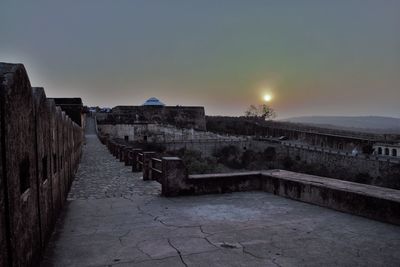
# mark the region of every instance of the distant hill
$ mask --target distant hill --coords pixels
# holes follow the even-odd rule
[[[284,121],[318,126],[335,129],[339,129],[359,131],[367,132],[384,133],[389,133],[400,134],[400,118],[385,117],[377,116],[303,116],[301,117],[295,117],[283,120]]]

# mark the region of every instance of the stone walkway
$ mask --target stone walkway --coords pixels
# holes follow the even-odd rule
[[[86,144],[84,148],[81,162],[70,191],[68,200],[85,199],[98,199],[116,197],[128,197],[134,195],[159,195],[161,187],[158,183],[154,182],[144,183],[141,179],[141,173],[132,173],[130,167],[125,167],[123,163],[115,159],[109,152],[105,146],[100,143],[95,132],[94,120],[87,120],[86,137]]]
[[[260,192],[251,192],[191,197],[167,198],[159,197],[160,185],[152,181],[142,181],[139,173],[132,174],[129,168],[113,158],[93,134],[93,126],[90,121],[86,138],[82,161],[68,199],[68,203],[59,221],[42,263],[43,266],[223,266],[400,266],[400,227],[382,223],[354,216]]]

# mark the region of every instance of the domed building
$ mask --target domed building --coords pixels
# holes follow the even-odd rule
[[[161,102],[161,101],[154,97],[152,97],[150,98],[143,103],[143,106],[165,106],[165,104]]]
[[[97,123],[98,127],[104,134],[108,134],[114,138],[118,138],[133,141],[146,141],[154,140],[163,136],[171,131],[171,127],[176,127],[178,132],[182,132],[183,128],[202,131],[206,131],[205,108],[201,106],[168,106],[155,97],[151,97],[142,104],[137,106],[115,106],[110,113],[102,113],[97,116]],[[160,136],[160,131],[165,131]],[[168,125],[168,128],[163,127]]]

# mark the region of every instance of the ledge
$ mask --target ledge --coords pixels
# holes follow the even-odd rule
[[[261,171],[234,173],[189,175],[181,175],[166,177],[161,182],[163,185],[163,192],[164,196],[193,195],[234,192],[243,191],[263,191],[296,200],[329,208],[340,211],[373,219],[394,224],[400,225],[400,190],[396,190],[363,184],[328,178],[280,170],[269,170],[267,171]]]

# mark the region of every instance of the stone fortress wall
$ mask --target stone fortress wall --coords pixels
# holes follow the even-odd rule
[[[399,159],[385,159],[373,156],[358,155],[354,155],[350,153],[342,153],[325,149],[309,149],[305,147],[297,146],[279,146],[276,161],[279,163],[277,167],[285,168],[284,165],[289,160],[292,170],[304,172],[308,171],[322,176],[345,180],[353,180],[354,177],[358,177],[363,180],[363,176],[369,176],[373,178],[373,184],[378,185],[385,185],[385,179],[396,179],[400,181],[400,172],[398,172],[400,164]],[[316,167],[316,169],[311,170],[311,166]]]
[[[79,163],[83,141],[83,129],[70,119],[60,107],[56,106],[54,100],[47,99],[43,88],[32,88],[26,70],[22,64],[14,64],[0,63],[0,141],[0,266],[33,266],[38,264],[41,253],[50,237],[57,218],[66,201],[66,197]]]
[[[185,128],[206,131],[206,125],[204,107],[169,106],[118,106],[113,108],[111,113],[104,114],[98,117],[98,124],[124,124],[147,123],[167,124],[179,128]]]
[[[226,135],[210,132],[198,131],[191,129],[180,129],[172,126],[157,124],[124,124],[116,121],[116,124],[98,124],[99,129],[102,134],[107,134],[112,138],[123,139],[131,141],[147,142],[161,144],[168,152],[181,149],[196,150],[201,152],[203,157],[213,156],[216,152],[227,146],[235,146],[240,153],[250,150],[257,152],[263,152],[271,147],[277,153],[272,161],[265,164],[271,168],[287,169],[346,180],[353,180],[362,175],[369,181],[373,180],[374,184],[385,186],[385,180],[397,177],[396,168],[400,163],[398,159],[379,157],[379,155],[367,155],[362,153],[365,147],[370,147],[384,139],[394,143],[397,137],[374,134],[368,134],[344,131],[310,127],[289,123],[269,122],[255,130],[257,135],[250,137],[234,135]],[[228,125],[235,125],[233,121]],[[359,152],[353,154],[354,149]],[[281,141],[280,137],[285,137]]]
[[[103,134],[107,134],[114,138],[124,139],[128,139],[130,141],[136,141],[140,142],[144,141],[153,142],[163,142],[184,141],[195,140],[218,139],[227,138],[226,136],[204,131],[197,131],[193,129],[181,128],[177,128],[173,126],[160,124],[148,123],[122,124],[104,124],[98,123],[98,128]]]
[[[97,124],[98,129],[101,134],[110,136],[111,138],[122,139],[126,141],[147,142],[161,145],[169,151],[174,151],[182,149],[195,150],[202,152],[202,156],[209,157],[213,155],[217,151],[226,146],[234,145],[242,152],[252,146],[251,138],[243,137],[222,135],[205,131],[197,131],[193,129],[177,128],[169,125],[153,124],[118,124],[114,125],[108,124]]]
[[[245,118],[226,117],[218,116],[207,116],[207,127],[209,131],[218,132],[226,132],[237,135],[252,135],[260,137],[265,137],[266,139],[283,137],[289,141],[300,144],[323,148],[349,152],[356,148],[360,153],[365,146],[371,146],[376,143],[396,143],[400,142],[400,136],[391,134],[376,134],[352,131],[346,130],[332,129],[295,123],[276,121],[256,121]]]

